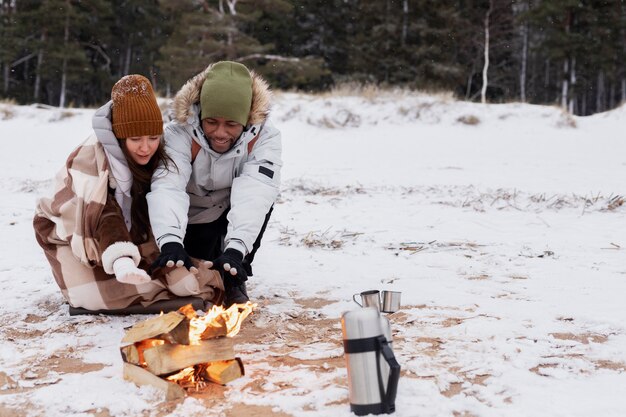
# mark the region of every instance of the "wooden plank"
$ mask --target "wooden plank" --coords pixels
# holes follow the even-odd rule
[[[146,349],[143,354],[147,369],[154,374],[161,375],[177,371],[193,365],[217,361],[234,359],[233,341],[229,338],[220,338],[216,339],[202,341],[197,345],[166,344]]]
[[[185,397],[185,390],[177,384],[172,382],[169,382],[159,377],[140,367],[128,363],[124,363],[123,366],[124,379],[133,382],[137,385],[142,386],[147,385],[152,386],[166,393],[166,401],[168,401],[180,399]]]
[[[203,372],[203,377],[213,382],[223,385],[245,375],[243,363],[240,358],[234,358],[236,359],[225,361],[219,361],[213,362],[207,365]]]
[[[160,335],[171,332],[173,330],[184,320],[188,320],[184,314],[174,311],[169,313],[152,318],[138,323],[126,330],[126,333],[121,343],[134,343],[146,339],[155,338]]]

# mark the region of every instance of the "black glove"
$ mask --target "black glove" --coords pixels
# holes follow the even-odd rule
[[[243,254],[235,249],[229,248],[220,256],[213,261],[209,261],[208,265],[210,269],[214,269],[220,271],[222,270],[228,272],[224,274],[225,279],[230,276],[235,286],[241,286],[248,278],[247,274],[242,262],[243,260]]]
[[[157,268],[162,267],[184,266],[191,271],[196,269],[193,265],[191,259],[185,250],[182,244],[175,242],[168,242],[163,245],[159,257],[151,264],[150,271],[152,271]]]

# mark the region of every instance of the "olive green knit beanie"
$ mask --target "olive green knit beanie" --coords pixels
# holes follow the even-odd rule
[[[252,78],[247,68],[243,65],[239,63],[228,61],[222,61],[214,64],[208,72],[201,89],[200,99],[201,109],[201,119],[212,117],[222,117],[228,120],[236,121],[246,127],[251,107],[252,99]]]
[[[161,111],[156,101],[156,98],[149,80],[140,75],[133,74],[121,78],[113,87],[111,92],[112,108],[111,120],[113,133],[119,139],[123,139],[131,137],[161,135],[163,132],[163,124]]]

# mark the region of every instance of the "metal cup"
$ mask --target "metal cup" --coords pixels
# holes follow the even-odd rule
[[[353,294],[353,301],[361,307],[373,307],[380,311],[381,309],[380,292],[377,290],[369,290],[359,293],[361,294]],[[360,295],[361,299],[361,303],[358,302],[356,297]]]
[[[387,313],[391,313],[395,312],[399,310],[401,305],[401,292],[395,291],[389,291],[385,290],[381,292],[382,300],[382,310],[380,311]]]

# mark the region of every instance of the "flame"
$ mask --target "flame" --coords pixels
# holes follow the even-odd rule
[[[192,366],[193,367],[188,367],[181,370],[177,373],[166,377],[167,380],[174,381],[182,381],[186,379],[192,379],[193,377],[194,371],[194,367]]]
[[[199,344],[200,340],[209,338],[222,336],[233,337],[240,331],[241,324],[257,305],[248,301],[244,304],[234,304],[226,310],[221,306],[214,306],[202,316],[191,318],[190,323],[189,338],[191,344]]]
[[[194,389],[198,392],[205,388],[208,382],[210,382],[206,375],[207,369],[211,364],[209,363],[202,363],[182,369],[175,374],[165,377],[166,380],[173,382],[188,390]]]
[[[202,369],[201,365],[197,365],[188,367],[181,370],[177,373],[169,376],[165,378],[165,379],[176,383],[184,388],[200,390],[206,385],[206,381],[201,378],[200,373]]]

